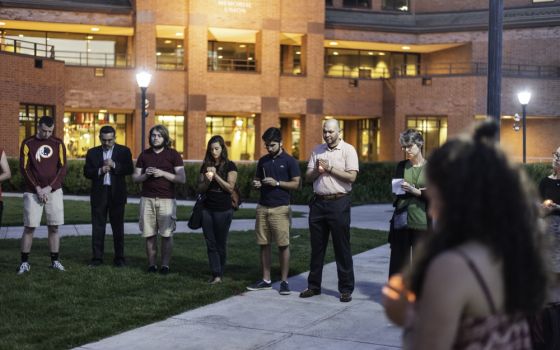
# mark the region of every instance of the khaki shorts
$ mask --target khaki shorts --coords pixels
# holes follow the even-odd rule
[[[62,188],[48,194],[48,200],[46,204],[39,201],[37,194],[28,192],[23,193],[23,208],[24,214],[23,216],[24,226],[35,228],[40,226],[42,214],[44,209],[46,217],[46,224],[52,226],[64,225],[64,214],[63,195]]]
[[[143,237],[151,237],[159,233],[163,237],[170,237],[176,228],[176,200],[167,198],[157,198],[141,197],[139,212],[139,225]]]
[[[258,205],[256,209],[256,220],[255,227],[257,244],[262,245],[269,245],[274,239],[279,247],[288,246],[291,226],[291,210],[290,205],[274,207],[269,207]]]

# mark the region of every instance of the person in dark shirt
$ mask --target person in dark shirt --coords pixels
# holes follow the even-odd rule
[[[260,247],[260,256],[262,272],[262,279],[247,287],[251,291],[271,289],[271,244],[274,239],[278,245],[281,274],[280,295],[286,295],[290,294],[288,282],[289,263],[290,255],[289,244],[291,221],[290,196],[290,190],[296,190],[300,183],[300,171],[297,161],[283,150],[281,132],[278,128],[270,127],[262,136],[268,154],[259,159],[255,178],[253,182],[253,187],[260,190],[260,197],[256,212],[256,219],[255,228],[257,243]]]
[[[169,266],[173,244],[172,234],[176,227],[176,203],[175,184],[185,184],[185,174],[183,162],[178,152],[170,147],[171,143],[168,130],[162,125],[155,125],[149,131],[149,142],[151,147],[143,151],[138,158],[133,175],[133,181],[142,185],[140,208],[140,229],[146,240],[146,249],[149,263],[148,272],[157,272],[157,234],[161,234],[161,274],[167,274],[170,270]]]
[[[20,150],[20,170],[26,184],[26,189],[23,196],[24,214],[24,229],[21,241],[21,262],[17,273],[21,275],[30,271],[30,265],[28,260],[32,244],[33,233],[40,223],[44,208],[48,229],[48,241],[51,258],[51,267],[56,270],[61,271],[65,270],[59,259],[60,238],[58,232],[58,226],[64,224],[64,217],[62,184],[67,171],[66,154],[66,148],[61,140],[53,136],[54,126],[54,118],[47,116],[42,116],[39,121],[36,135],[28,138],[22,142]]]
[[[226,259],[226,253],[227,237],[233,216],[233,211],[231,194],[233,193],[237,179],[237,167],[228,157],[227,150],[224,139],[218,135],[214,135],[208,141],[206,153],[200,172],[198,184],[198,192],[205,194],[202,223],[202,228],[206,243],[209,262],[212,275],[209,281],[210,284],[222,283]]]

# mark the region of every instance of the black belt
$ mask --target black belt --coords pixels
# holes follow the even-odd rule
[[[336,200],[344,197],[348,195],[350,193],[338,193],[334,194],[330,194],[324,195],[315,194],[316,198],[323,200],[329,201],[330,200]]]

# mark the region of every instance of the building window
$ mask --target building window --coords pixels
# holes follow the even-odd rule
[[[357,121],[358,126],[357,130],[358,136],[357,148],[359,159],[362,161],[377,161],[379,154],[379,139],[380,141],[379,135],[380,131],[379,124],[379,119],[361,119]]]
[[[183,40],[160,38],[156,38],[156,59],[157,69],[166,70],[184,70],[184,53]]]
[[[208,41],[208,71],[256,71],[255,48],[255,44],[251,43],[219,42],[217,41]]]
[[[53,49],[54,56],[51,57],[63,61],[68,65],[106,67],[130,67],[130,61],[127,56],[127,51],[128,37],[124,36],[120,36],[74,33],[52,32],[9,29],[3,29],[2,37],[19,41],[18,47],[12,48],[14,52],[29,54],[30,46],[27,46],[23,43],[37,43]]]
[[[286,75],[302,75],[301,62],[301,46],[287,45],[281,45],[281,74]]]
[[[416,129],[422,133],[424,140],[423,154],[427,156],[435,149],[442,145],[447,140],[448,128],[448,124],[447,117],[416,116],[410,116],[406,118],[406,128]]]
[[[301,130],[301,121],[299,117],[296,118],[286,117],[280,119],[280,128],[282,132],[282,141],[285,151],[292,155],[296,159],[300,159],[300,152]]]
[[[333,0],[326,0],[325,3],[326,6],[328,6],[332,7],[333,5]]]
[[[228,151],[228,155],[231,160],[254,160],[255,140],[255,134],[254,117],[240,116],[206,116],[206,144],[213,135],[220,135],[224,138]]]
[[[182,154],[184,149],[184,116],[180,115],[156,115],[156,119],[158,124],[164,125],[168,129],[170,137],[172,141],[172,147]]]
[[[96,112],[66,112],[64,115],[64,143],[66,144],[68,157],[80,158],[84,157],[90,148],[100,145],[98,137],[100,128],[106,125],[112,126],[116,131],[116,142],[122,145],[126,145],[126,136],[127,124],[132,118],[131,114],[118,113]]]
[[[382,9],[384,10],[397,11],[405,12],[409,12],[410,8],[410,1],[408,0],[383,0],[382,3]]]
[[[413,53],[386,52],[370,50],[363,50],[341,49],[325,48],[325,75],[332,77],[340,77],[364,79],[389,78],[393,75],[402,76],[414,76],[418,74],[420,61],[420,55]]]
[[[20,104],[19,111],[19,139],[20,145],[23,140],[36,134],[38,122],[41,117],[46,116],[55,117],[54,110],[54,106],[37,105],[29,104]]]
[[[343,0],[343,7],[354,8],[371,8],[371,0]]]

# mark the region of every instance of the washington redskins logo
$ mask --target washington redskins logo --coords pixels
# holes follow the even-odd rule
[[[50,158],[53,154],[54,152],[52,148],[48,145],[42,145],[37,151],[35,157],[38,162],[42,161],[41,160],[41,158]]]

